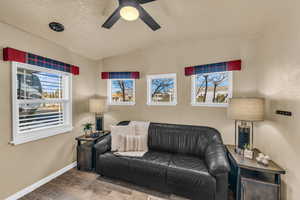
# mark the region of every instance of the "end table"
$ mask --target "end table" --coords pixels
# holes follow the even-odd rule
[[[271,200],[280,200],[281,196],[280,192],[281,188],[281,176],[287,172],[274,162],[270,161],[268,166],[257,163],[256,158],[260,152],[258,149],[254,149],[254,154],[253,159],[244,158],[244,156],[236,153],[234,145],[226,145],[227,152],[229,159],[231,167],[231,171],[229,177],[229,181],[231,189],[235,192],[236,196],[236,200],[260,199]],[[276,191],[274,192],[270,194],[270,191]]]
[[[95,154],[94,145],[97,143],[107,135],[111,134],[110,133],[110,131],[100,131],[98,137],[85,137],[85,135],[80,136],[75,138],[77,141],[77,169],[80,170],[87,171],[91,171],[95,169],[95,165],[96,161]]]

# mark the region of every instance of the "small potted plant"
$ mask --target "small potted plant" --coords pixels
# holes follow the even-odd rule
[[[87,123],[83,124],[83,130],[85,133],[85,137],[88,137],[91,133],[92,135],[93,124],[91,123]]]
[[[245,144],[244,149],[244,157],[251,159],[253,159],[253,150],[252,152],[250,144]]]

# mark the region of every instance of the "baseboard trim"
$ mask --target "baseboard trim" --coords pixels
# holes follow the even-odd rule
[[[27,187],[16,193],[12,195],[5,199],[8,200],[16,200],[35,190],[36,189],[52,180],[57,177],[68,171],[73,168],[77,166],[77,162],[74,162],[69,165],[46,177]]]

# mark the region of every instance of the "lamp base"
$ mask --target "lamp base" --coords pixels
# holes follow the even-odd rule
[[[103,131],[103,116],[99,115],[96,114],[95,119],[96,126],[95,127],[97,132]]]
[[[244,150],[246,145],[247,145],[247,149],[253,149],[253,143],[254,139],[253,134],[253,123],[252,121],[246,122],[248,121],[240,121],[236,120],[235,123],[235,149],[236,153],[241,152],[239,151]],[[250,122],[250,126],[249,124]]]
[[[250,130],[251,130],[250,126],[239,126],[238,129],[238,148],[243,149],[245,148],[245,146],[250,144]]]

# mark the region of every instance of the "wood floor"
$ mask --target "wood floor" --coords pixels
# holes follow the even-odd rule
[[[42,186],[31,193],[20,199],[23,200],[187,200],[184,198],[173,195],[169,195],[163,194],[143,188],[129,184],[124,182],[113,180],[103,178],[98,175],[93,173],[83,172],[79,171],[75,169],[72,169],[59,177]],[[228,199],[233,200],[233,197]]]

